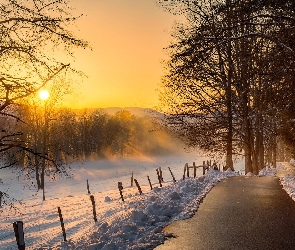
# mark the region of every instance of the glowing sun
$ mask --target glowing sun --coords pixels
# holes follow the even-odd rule
[[[40,90],[39,97],[43,100],[44,100],[48,99],[50,94],[49,93],[47,90],[42,90],[41,92]]]

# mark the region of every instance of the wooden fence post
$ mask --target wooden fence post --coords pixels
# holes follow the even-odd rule
[[[193,162],[194,176],[195,179],[196,177],[196,172],[197,166],[196,168],[195,162]]]
[[[161,167],[159,167],[159,172],[161,180],[162,182],[163,180],[163,175]]]
[[[63,235],[64,241],[68,241],[66,239],[66,234],[64,224],[62,215],[60,207],[58,207],[58,211],[61,224]]]
[[[137,180],[138,179],[134,179],[134,181],[137,187],[140,194],[141,196],[142,192],[141,187],[140,186]]]
[[[96,210],[94,197],[92,194],[90,197],[92,203],[93,211],[94,221],[97,222]]]
[[[174,182],[176,182],[175,178],[169,166],[168,168],[169,170]]]
[[[149,176],[147,175],[148,180],[151,190],[153,190],[153,189]]]
[[[186,163],[184,167],[183,180],[185,179],[186,169],[187,171],[186,167]]]
[[[189,168],[188,163],[186,163],[187,175],[188,178],[189,176]]]
[[[88,194],[90,194],[89,183],[87,179],[87,186]]]
[[[123,192],[122,194],[123,187],[122,182],[118,182],[118,187],[122,201],[124,202],[124,201]]]
[[[133,172],[132,171],[131,182],[131,187],[133,187],[133,180],[134,180],[133,176]]]
[[[205,167],[206,169],[205,165],[205,161],[203,161],[203,175],[205,175]]]
[[[162,181],[160,176],[158,168],[156,170],[158,178],[158,179],[160,186],[161,188],[162,186],[162,182],[160,181]]]
[[[19,250],[25,250],[24,234],[23,229],[23,222],[21,221],[17,221],[13,223],[13,226],[16,239],[18,247]]]

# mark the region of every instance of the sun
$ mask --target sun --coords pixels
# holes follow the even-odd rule
[[[47,90],[43,90],[39,92],[39,97],[43,100],[44,100],[48,99],[50,95],[48,91]]]

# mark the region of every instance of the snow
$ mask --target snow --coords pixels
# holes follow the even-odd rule
[[[284,190],[288,193],[291,198],[295,201],[295,175],[286,174],[284,178],[280,178],[281,185],[282,185]],[[295,159],[291,159],[290,162],[291,165],[295,166]]]
[[[273,176],[273,177],[277,175],[277,171],[280,170],[284,170],[285,168],[283,164],[281,163],[277,163],[275,168],[271,166],[270,167],[266,167],[260,170],[258,175],[259,177],[266,176]],[[253,173],[249,172],[245,175],[248,177],[252,177],[255,176]]]
[[[3,209],[0,220],[0,250],[16,249],[16,243],[12,223],[19,220],[24,221],[24,228],[26,249],[149,249],[163,242],[166,235],[162,231],[163,227],[175,220],[188,218],[192,216],[205,196],[219,180],[238,174],[229,170],[223,173],[218,171],[210,170],[203,177],[201,168],[197,170],[198,178],[189,177],[182,181],[184,163],[195,161],[197,166],[202,164],[203,158],[184,159],[176,157],[168,159],[164,158],[136,160],[127,160],[83,163],[83,166],[74,166],[71,172],[75,175],[73,179],[58,179],[54,182],[48,180],[46,193],[47,201],[41,202],[41,194],[37,193],[33,186],[28,185],[31,181],[20,178],[16,185],[10,186],[3,180],[9,180],[7,172],[0,185],[1,190],[5,188],[17,198],[23,197],[23,203],[16,205],[20,212],[13,210]],[[91,195],[95,197],[97,222],[94,221],[91,201],[86,188],[86,179],[89,180]],[[57,207],[61,207],[66,232],[67,242],[63,242],[63,237],[58,214]],[[137,187],[130,187],[130,179],[132,171],[141,186],[143,194],[139,194]],[[161,166],[164,180],[162,188],[157,183],[156,168]],[[118,181],[123,183],[123,194],[125,202],[122,202],[118,188]],[[174,184],[168,168],[169,166],[178,181]],[[151,190],[147,180],[147,175],[149,175],[153,184],[153,190]],[[12,175],[9,177],[16,181]]]
[[[203,199],[216,183],[227,177],[239,175],[240,174],[229,169],[223,173],[211,169],[203,176],[201,167],[197,171],[197,178],[190,177],[182,181],[183,167],[187,161],[191,167],[193,160],[197,166],[202,164],[204,157],[183,157],[171,157],[119,160],[113,160],[94,162],[86,162],[72,167],[73,179],[56,178],[55,183],[48,178],[46,188],[47,201],[41,202],[42,195],[36,191],[30,180],[16,177],[7,170],[1,172],[0,190],[7,191],[11,195],[17,198],[23,197],[22,203],[16,205],[17,210],[3,206],[0,221],[0,250],[17,249],[12,223],[19,220],[24,221],[24,228],[26,249],[96,250],[101,249],[105,250],[116,249],[151,249],[160,244],[169,236],[161,230],[173,221],[191,217],[197,210]],[[281,181],[283,187],[295,201],[295,176],[287,175]],[[271,168],[266,168],[260,171],[258,176],[275,176],[277,170],[286,168],[281,164],[277,164],[277,169]],[[91,199],[86,188],[86,180],[89,180],[91,194],[95,198],[97,222],[94,221]],[[65,225],[67,241],[64,243],[57,207],[60,207]],[[163,187],[159,187],[156,171],[160,166],[164,177]],[[136,186],[130,187],[132,173],[139,183],[143,192],[141,196]],[[124,202],[121,199],[117,183],[122,181]],[[168,167],[170,167],[178,182],[172,180]],[[149,174],[153,187],[152,191],[147,180]],[[239,169],[235,166],[236,170],[243,171],[241,164]],[[248,172],[248,176],[258,177]]]
[[[276,168],[271,168],[265,167],[267,168],[262,168],[264,169],[260,170],[258,176],[276,176],[277,170]]]

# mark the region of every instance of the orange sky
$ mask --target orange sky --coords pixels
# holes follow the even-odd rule
[[[166,56],[163,48],[169,45],[171,31],[173,23],[177,17],[165,11],[155,4],[155,0],[72,0],[71,3],[76,9],[74,13],[82,13],[85,15],[76,23],[80,29],[78,37],[89,41],[93,47],[93,51],[87,50],[81,50],[76,53],[76,62],[71,64],[77,68],[85,72],[88,76],[81,85],[75,88],[79,95],[75,95],[70,103],[73,108],[80,107],[125,107],[129,106],[146,107],[152,107],[156,105],[158,99],[156,89],[163,73],[163,69],[161,62]]]

